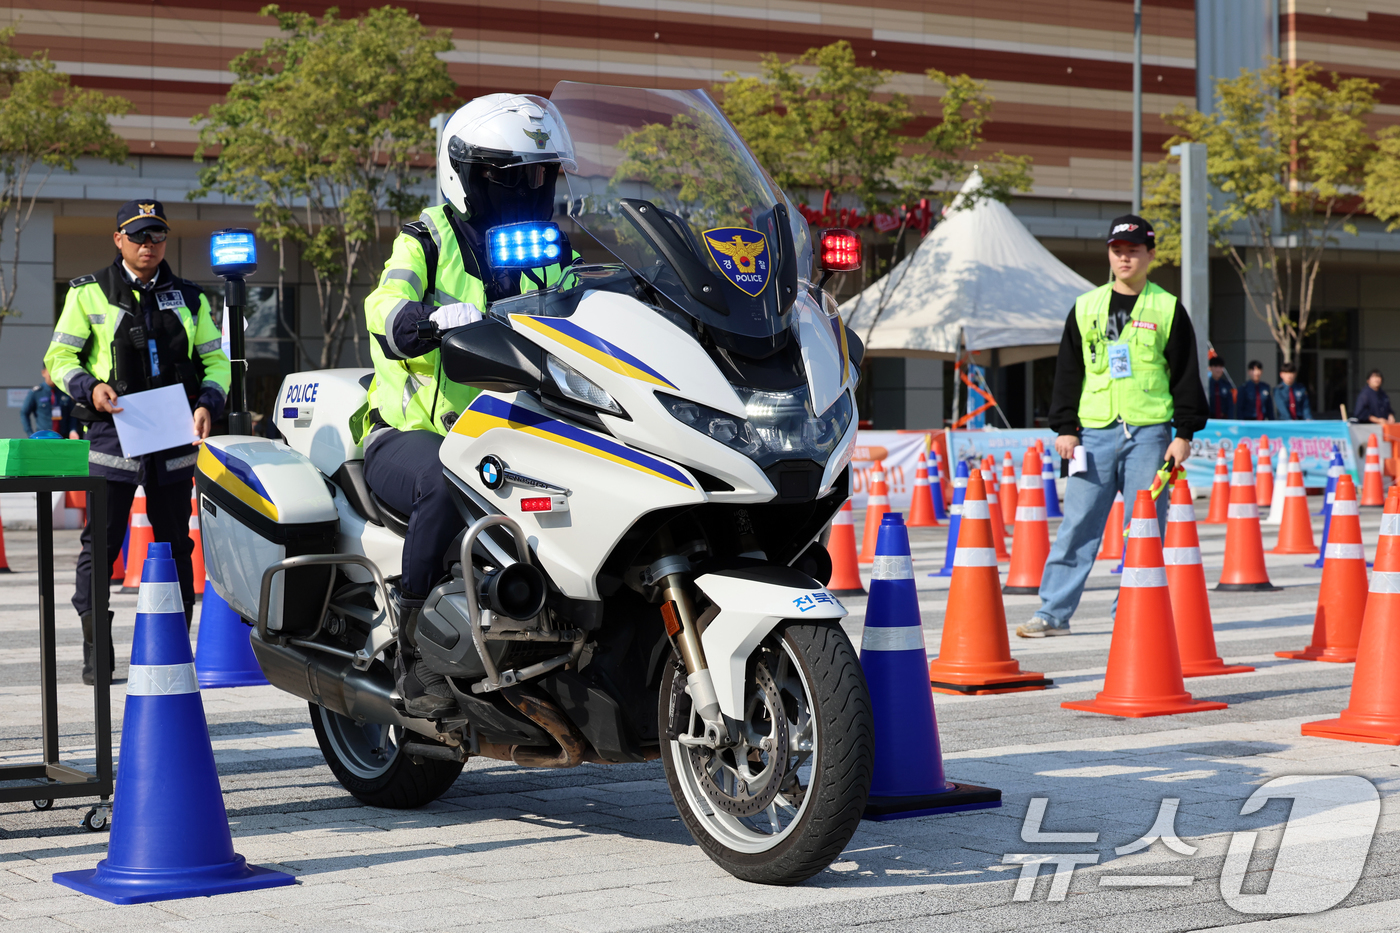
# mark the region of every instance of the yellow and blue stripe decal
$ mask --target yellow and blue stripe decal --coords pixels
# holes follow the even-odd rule
[[[542,334],[621,375],[675,390],[676,386],[644,362],[604,339],[563,318],[542,317],[514,314],[510,319]]]
[[[215,483],[255,510],[274,520],[278,521],[278,509],[272,502],[265,488],[247,463],[229,453],[215,449],[208,444],[201,445],[197,463],[199,470]]]
[[[671,465],[611,440],[491,396],[482,395],[477,397],[455,423],[451,431],[471,437],[478,437],[495,428],[506,428],[566,446],[664,480],[689,488],[694,487],[684,474]]]

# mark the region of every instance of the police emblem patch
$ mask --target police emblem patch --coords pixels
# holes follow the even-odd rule
[[[155,203],[138,203],[137,206],[141,216],[149,216],[154,215],[155,207]]]
[[[763,291],[769,281],[771,268],[768,246],[765,235],[754,230],[738,227],[721,227],[704,231],[704,238],[710,253],[721,273],[742,291],[755,297]]]
[[[532,130],[528,129],[523,131],[526,136],[535,142],[538,150],[545,150],[545,144],[549,141],[551,134],[546,130]]]

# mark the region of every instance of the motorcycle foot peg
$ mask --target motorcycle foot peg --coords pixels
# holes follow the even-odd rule
[[[493,684],[484,679],[471,685],[472,692],[478,694],[490,692],[515,685],[520,681],[516,670],[499,671],[497,682]]]

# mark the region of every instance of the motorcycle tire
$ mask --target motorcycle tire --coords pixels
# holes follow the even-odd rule
[[[396,736],[390,727],[359,723],[310,702],[311,721],[318,743],[328,766],[336,778],[355,798],[368,805],[392,809],[415,809],[436,800],[451,787],[464,767],[464,762],[423,758],[416,762],[397,747],[403,736]],[[426,743],[428,739],[416,735],[413,740]]]
[[[696,757],[710,753],[679,744],[677,723],[686,717],[690,699],[684,691],[684,673],[678,662],[667,664],[659,706],[663,766],[668,784],[685,826],[710,858],[738,879],[762,884],[795,885],[819,873],[838,857],[860,824],[873,776],[874,729],[869,695],[857,653],[839,624],[783,623],[760,644],[748,661],[745,719],[763,721],[761,691],[776,686],[793,731],[776,733],[788,738],[790,750],[807,741],[810,752],[779,784],[784,788],[795,773],[799,782],[771,799],[760,793],[748,799],[749,809],[764,808],[746,817],[724,812],[726,805],[742,812],[746,801],[727,799],[718,807],[702,780]],[[784,811],[792,811],[788,826],[778,827]],[[801,769],[807,768],[806,788],[800,787]],[[806,692],[805,701],[796,701],[797,687]],[[745,756],[761,757],[757,744]],[[760,663],[779,669],[764,674]]]

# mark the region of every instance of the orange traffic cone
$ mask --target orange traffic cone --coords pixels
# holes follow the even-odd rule
[[[1001,508],[999,502],[999,492],[995,474],[995,460],[990,456],[984,458],[980,472],[983,480],[987,499],[991,513],[1000,518],[1001,514]],[[1006,548],[1004,526],[989,520],[993,542],[998,560],[1003,562],[1011,560]]]
[[[1372,433],[1368,439],[1364,465],[1363,487],[1359,505],[1367,507],[1383,506],[1385,501],[1377,435]]]
[[[1270,583],[1265,563],[1257,502],[1255,495],[1255,478],[1248,445],[1243,442],[1235,450],[1233,473],[1229,475],[1230,493],[1227,515],[1228,521],[1222,577],[1215,588],[1219,591],[1274,591],[1278,589]],[[1211,511],[1215,511],[1215,504],[1212,500]]]
[[[1191,492],[1185,478],[1176,480],[1173,486],[1163,554],[1183,676],[1192,677],[1253,671],[1254,667],[1241,665],[1226,666],[1218,655],[1213,633],[1213,626]]]
[[[1349,473],[1342,472],[1337,482],[1329,535],[1325,550],[1323,572],[1311,642],[1304,650],[1274,652],[1280,658],[1348,663],[1356,661],[1367,600],[1367,575],[1365,554],[1362,542],[1355,486]]]
[[[872,563],[878,538],[879,529],[883,516],[889,512],[888,489],[885,479],[883,461],[876,461],[870,475],[870,487],[868,496],[862,545],[859,559],[859,563]]]
[[[8,564],[3,531],[3,518],[0,518],[0,573],[10,573],[12,571]]]
[[[189,536],[193,544],[192,559],[194,590],[197,596],[202,596],[204,591],[205,575],[205,568],[202,550],[202,538],[199,514],[198,494],[192,487],[191,506],[191,515],[189,521]]]
[[[1262,435],[1259,441],[1256,474],[1256,502],[1261,507],[1271,503],[1273,494],[1273,472],[1269,439],[1267,435]]]
[[[1299,455],[1294,452],[1289,455],[1287,485],[1284,491],[1284,502],[1277,546],[1270,552],[1278,554],[1316,554],[1318,550],[1313,534]]]
[[[1001,479],[999,483],[998,492],[1002,512],[1003,528],[1010,527],[1014,530],[1016,508],[1018,504],[1018,496],[1015,470],[1012,456],[1010,451],[1006,451],[1003,458]]]
[[[1104,528],[1101,550],[1096,559],[1122,561],[1123,555],[1124,502],[1123,494],[1120,490],[1116,495]]]
[[[1217,457],[1208,513],[1205,524],[1226,524],[1228,520],[1228,508],[1230,501],[1230,478],[1225,459],[1226,444],[1221,444]]]
[[[1021,671],[1019,663],[1011,658],[1003,601],[1000,591],[997,558],[993,544],[1000,512],[986,497],[985,471],[971,473],[964,503],[938,657],[929,664],[930,685],[935,692],[958,694],[1004,693],[1043,689],[1052,683],[1040,673]]]
[[[1227,708],[1223,702],[1195,700],[1185,689],[1154,502],[1148,490],[1137,491],[1129,533],[1104,687],[1093,700],[1062,702],[1062,708],[1135,718]]]
[[[134,498],[129,520],[129,540],[126,558],[126,573],[121,590],[122,593],[138,593],[147,549],[153,541],[153,530],[147,512],[144,486],[138,486]]]
[[[1010,567],[1003,593],[1015,595],[1034,595],[1038,593],[1044,567],[1050,551],[1047,516],[1045,506],[1045,489],[1042,479],[1040,454],[1031,447],[1024,456],[1019,484],[1018,503]]]
[[[858,561],[855,542],[852,505],[848,498],[833,520],[828,546],[833,568],[828,590],[838,595],[860,595],[865,593],[858,567]]]
[[[909,519],[905,525],[912,527],[938,527],[939,523],[936,518],[930,487],[926,455],[921,451],[917,463]]]
[[[1301,726],[1302,735],[1390,745],[1400,745],[1400,496],[1393,484],[1385,506],[1361,631],[1349,703],[1337,719],[1306,723]]]

